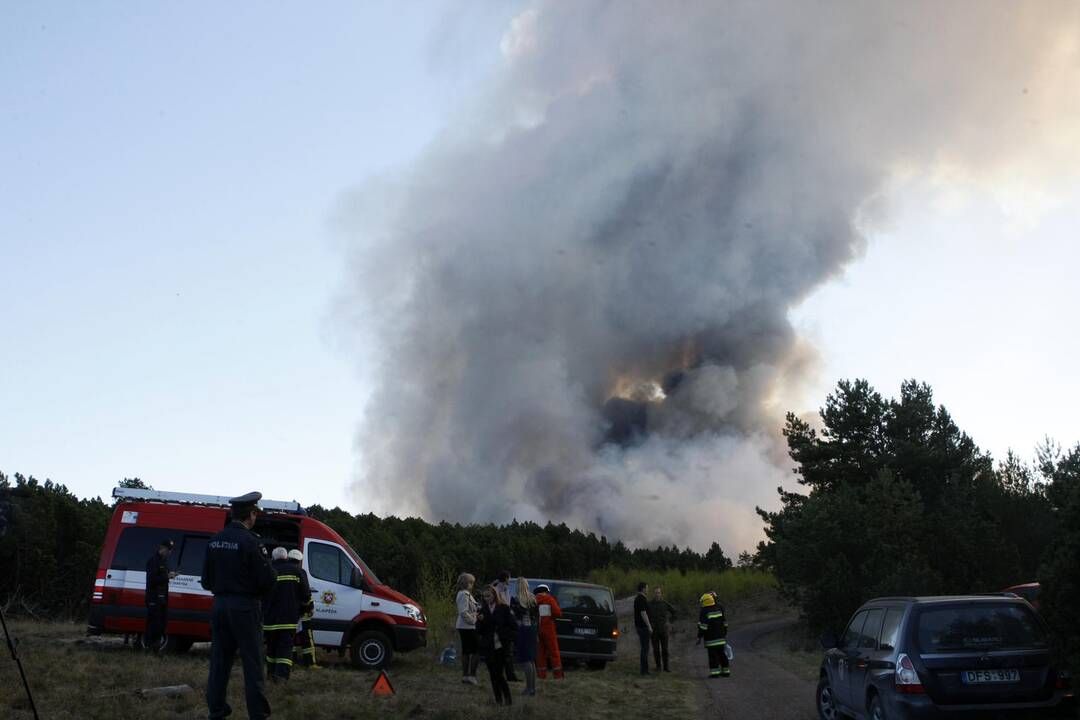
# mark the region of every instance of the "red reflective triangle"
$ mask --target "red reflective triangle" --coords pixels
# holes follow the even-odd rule
[[[388,696],[396,694],[394,689],[384,669],[379,674],[369,693],[374,696]]]

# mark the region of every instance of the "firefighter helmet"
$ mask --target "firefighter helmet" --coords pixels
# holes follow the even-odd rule
[[[715,598],[713,594],[707,592],[701,596],[700,601],[700,606],[705,607],[713,606],[716,602]]]

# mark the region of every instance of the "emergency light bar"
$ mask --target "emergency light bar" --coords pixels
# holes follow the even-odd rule
[[[168,502],[197,505],[216,506],[228,507],[230,498],[225,496],[204,495],[153,490],[117,487],[112,491],[112,496],[117,499]],[[280,501],[263,499],[259,503],[259,507],[264,510],[273,510],[304,514],[304,510],[297,501]]]

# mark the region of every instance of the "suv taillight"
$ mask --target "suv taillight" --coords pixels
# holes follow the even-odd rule
[[[1071,690],[1072,686],[1072,680],[1071,675],[1067,672],[1059,672],[1056,682],[1056,689],[1061,690]]]
[[[907,694],[920,694],[924,693],[924,688],[910,658],[905,654],[900,654],[896,662],[895,679],[895,688],[898,693]]]
[[[94,603],[104,603],[104,592],[106,572],[105,570],[97,570],[91,602]]]

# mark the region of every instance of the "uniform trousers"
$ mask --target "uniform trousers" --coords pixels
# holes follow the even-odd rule
[[[211,622],[212,647],[207,692],[207,701],[210,720],[224,718],[231,713],[231,708],[226,701],[226,691],[235,656],[239,654],[242,663],[248,716],[251,720],[264,720],[270,716],[270,705],[265,692],[262,617],[261,602],[256,598],[237,596],[215,596],[213,603]]]
[[[146,606],[146,612],[147,616],[146,625],[146,632],[144,640],[144,647],[149,650],[156,652],[159,648],[163,636],[165,632],[167,621],[167,604],[158,602],[149,602]]]

